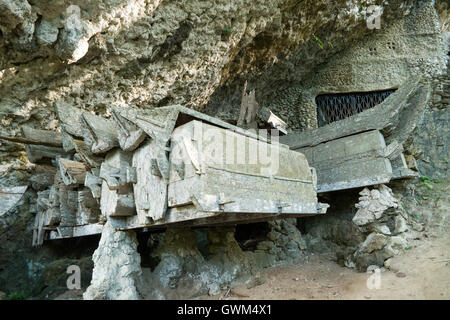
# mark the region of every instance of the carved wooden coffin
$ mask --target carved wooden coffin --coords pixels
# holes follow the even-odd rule
[[[300,148],[295,150],[305,154],[310,164],[316,169],[318,182],[317,193],[326,192],[386,183],[393,179],[405,178],[415,176],[413,172],[407,168],[403,160],[402,148],[400,144],[394,142],[387,146],[383,135],[377,130],[365,132],[322,143],[313,147]]]
[[[271,144],[224,129],[197,121],[192,121],[175,129],[172,135],[171,144],[168,195],[168,208],[177,208],[176,211],[189,210],[192,206],[200,213],[213,213],[217,214],[236,213],[289,214],[313,214],[317,213],[318,204],[313,173],[304,155],[290,150],[285,146],[275,143]]]

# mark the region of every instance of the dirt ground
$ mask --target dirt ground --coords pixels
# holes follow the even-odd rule
[[[335,261],[335,257],[330,255],[311,255],[304,261],[288,266],[270,268],[262,272],[257,280],[245,285],[235,287],[219,295],[211,297],[204,297],[200,299],[227,299],[231,300],[248,299],[277,299],[284,300],[317,299],[323,300],[356,299],[371,300],[386,299],[450,299],[450,237],[448,233],[431,234],[423,233],[421,238],[412,241],[411,246],[400,255],[393,258],[390,262],[390,270],[381,270],[378,285],[374,273],[359,273],[349,268],[339,266]]]

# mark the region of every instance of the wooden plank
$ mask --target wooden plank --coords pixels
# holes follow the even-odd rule
[[[246,129],[256,129],[258,128],[257,124],[256,119],[258,112],[259,106],[256,100],[255,95],[255,89],[250,91],[250,93],[246,93],[247,85],[247,81],[245,81],[243,91],[242,93],[241,106],[239,117],[237,121],[237,126]]]
[[[85,225],[98,222],[100,214],[101,216],[100,206],[96,199],[92,195],[91,191],[87,188],[84,188],[78,191],[78,208],[76,218],[76,225]]]
[[[52,240],[67,238],[87,236],[101,234],[103,228],[103,224],[90,224],[85,226],[65,227],[57,228],[58,232],[51,232],[49,238]]]
[[[100,176],[103,180],[101,191],[100,206],[102,214],[107,217],[112,216],[131,216],[136,214],[136,209],[131,182],[127,179],[129,176],[127,172],[131,166],[132,158],[132,154],[123,151],[119,149],[117,149],[107,154],[105,161],[102,165],[100,171]]]
[[[143,220],[148,217],[156,221],[163,218],[167,207],[167,197],[168,161],[165,154],[165,146],[160,144],[157,140],[153,140],[147,141],[136,150],[133,156],[133,160],[132,164],[136,169],[137,182],[133,185],[134,195],[136,202],[136,210],[138,215]],[[155,174],[155,170],[152,170],[152,159],[156,166],[159,174]],[[164,158],[167,163],[165,166],[164,162]]]
[[[62,184],[59,188],[59,192],[60,210],[61,218],[60,227],[68,227],[76,225],[76,215],[78,204],[78,196],[77,192],[70,187]]]
[[[99,176],[99,171],[98,169],[96,170],[92,170],[92,172],[87,172],[85,180],[84,185],[90,189],[93,197],[96,199],[100,199],[101,193],[101,188],[102,180]]]
[[[62,138],[61,133],[54,131],[44,130],[40,130],[36,129],[26,126],[21,126],[21,130],[22,136],[39,142],[40,145],[52,146],[53,147],[62,147]]]
[[[72,106],[68,104],[58,100],[55,104],[55,110],[62,129],[69,134],[76,137],[83,138],[83,130],[81,125],[80,118],[83,112],[83,110]]]
[[[97,154],[105,153],[115,147],[119,146],[119,143],[116,128],[113,121],[87,112],[84,112],[80,117],[81,126],[82,126],[84,140],[86,144],[89,148],[92,153]]]
[[[38,162],[59,157],[66,157],[70,156],[70,153],[65,152],[62,147],[62,142],[60,138],[56,132],[54,134],[57,140],[49,140],[54,142],[59,146],[48,146],[49,143],[44,141],[51,133],[42,130],[38,130],[25,127],[21,129],[24,138],[35,141],[40,143],[42,145],[27,144],[25,148],[29,161],[33,163],[38,163]]]
[[[86,176],[86,167],[83,163],[61,158],[57,160],[62,179],[65,184],[69,186],[74,186],[84,184]]]
[[[262,141],[267,141],[267,137],[260,136],[254,132],[230,124],[221,120],[191,109],[178,105],[169,106],[145,110],[139,109],[139,110],[128,108],[117,108],[116,111],[123,117],[135,124],[147,133],[152,138],[165,142],[169,140],[175,127],[196,119],[216,126],[221,128],[225,128],[233,131],[245,136],[256,138]]]
[[[273,113],[270,109],[266,108],[261,108],[258,114],[258,117],[269,124],[271,127],[278,130],[285,135],[288,133],[287,128],[287,123]]]
[[[13,142],[31,145],[35,145],[53,147],[61,147],[62,145],[61,135],[59,133],[52,131],[34,129],[26,126],[21,126],[21,132],[23,137],[15,137],[4,135],[0,135],[0,139],[1,139]]]
[[[16,187],[1,187],[0,190],[0,217],[5,214],[10,210],[21,200],[28,187],[29,186],[18,186]]]
[[[121,149],[128,152],[134,151],[145,139],[147,135],[144,131],[132,122],[120,115],[116,108],[113,107],[109,110],[112,116],[118,132],[118,138]]]

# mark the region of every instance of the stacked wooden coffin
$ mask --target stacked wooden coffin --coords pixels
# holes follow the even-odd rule
[[[170,224],[187,226],[204,226],[243,223],[286,217],[294,217],[325,213],[327,206],[317,201],[315,170],[309,166],[304,155],[278,143],[276,137],[259,135],[254,131],[248,131],[217,119],[178,105],[146,110],[113,107],[109,109],[110,118],[104,118],[65,104],[57,103],[55,107],[61,126],[61,134],[26,128],[22,129],[23,140],[27,142],[27,153],[31,163],[51,159],[57,170],[51,189],[39,192],[33,245],[41,245],[44,240],[81,236],[99,233],[107,219],[117,229],[148,228],[161,228]]]

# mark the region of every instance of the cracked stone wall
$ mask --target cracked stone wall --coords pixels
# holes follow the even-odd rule
[[[272,65],[279,57],[303,46],[314,33],[330,27],[335,37],[346,43],[367,33],[365,22],[367,5],[365,1],[336,1],[331,4],[327,1],[299,2],[290,0],[268,1],[181,1],[131,0],[120,2],[110,0],[96,1],[76,1],[80,11],[70,9],[71,2],[64,0],[53,2],[35,0],[31,6],[26,0],[19,0],[17,7],[6,0],[2,0],[3,13],[0,42],[0,65],[2,128],[15,133],[20,123],[28,122],[51,130],[56,128],[52,107],[54,101],[60,99],[87,110],[103,113],[109,104],[145,108],[176,103],[199,109],[207,103],[214,90],[227,79]],[[394,20],[409,12],[413,2],[395,1],[385,8],[386,23]],[[330,52],[324,52],[316,56],[313,52],[305,71]],[[280,64],[292,64],[287,57]],[[280,71],[278,77],[282,80],[286,72]],[[336,49],[345,47],[336,40]]]

